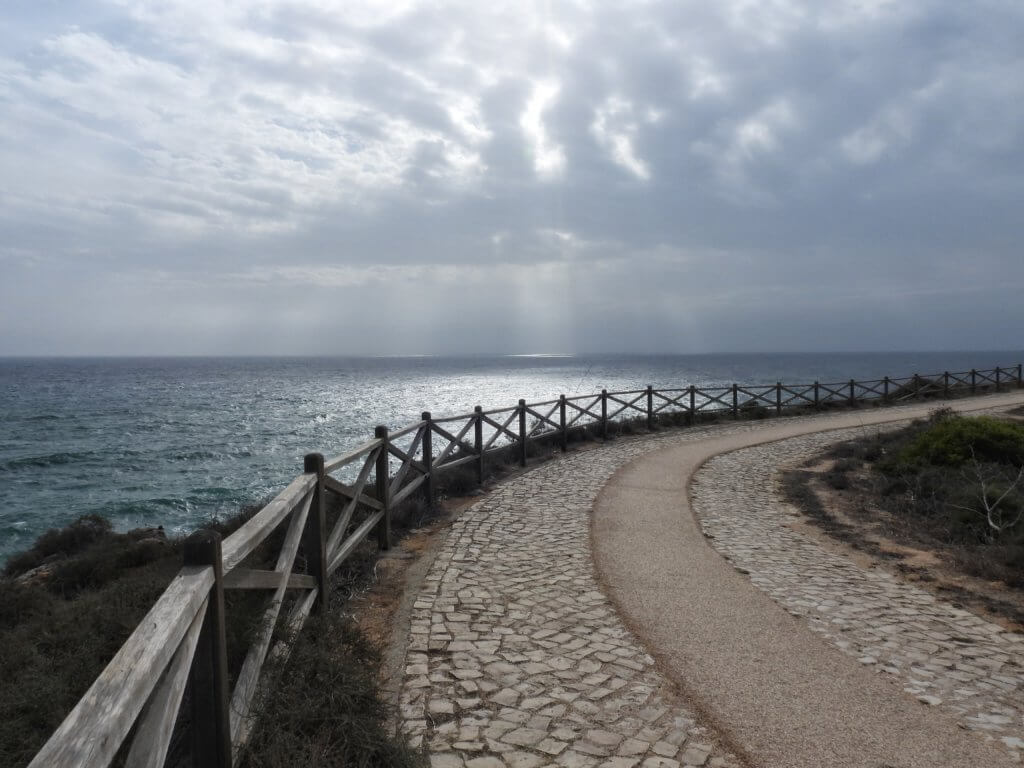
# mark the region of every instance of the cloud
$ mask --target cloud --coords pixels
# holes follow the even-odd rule
[[[597,141],[610,155],[614,162],[639,179],[646,180],[650,178],[650,171],[646,163],[637,157],[634,142],[639,129],[634,117],[632,104],[628,101],[612,95],[595,112],[595,117],[591,129]],[[652,123],[656,122],[659,116],[657,110],[649,109],[644,117],[645,122]]]
[[[0,283],[0,351],[146,351],[120,331],[118,319],[140,310],[160,349],[219,351],[286,351],[321,327],[355,324],[362,330],[316,350],[345,352],[373,344],[374,325],[357,320],[384,300],[395,313],[433,290],[458,302],[454,315],[438,300],[414,317],[435,314],[443,335],[421,323],[379,343],[477,351],[519,344],[534,351],[554,337],[560,349],[652,344],[666,349],[822,345],[819,326],[794,319],[830,310],[851,330],[833,343],[888,348],[953,339],[991,347],[993,326],[1024,321],[1006,286],[1024,283],[1019,202],[1024,194],[1024,58],[1019,45],[1024,7],[1006,0],[975,8],[908,2],[584,2],[326,2],[274,0],[237,4],[174,0],[93,0],[67,7],[15,3],[0,37]],[[274,286],[304,309],[267,313]],[[685,334],[644,334],[651,327],[685,328]],[[866,324],[856,302],[875,308],[875,321]],[[490,299],[466,297],[459,286],[472,286]]]
[[[529,99],[520,118],[520,124],[527,142],[535,171],[543,179],[558,178],[564,174],[566,163],[565,153],[562,147],[552,142],[544,121],[545,112],[550,108],[557,98],[559,91],[559,83],[552,81],[543,81],[534,85]]]

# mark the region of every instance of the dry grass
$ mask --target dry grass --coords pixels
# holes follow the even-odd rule
[[[256,726],[242,762],[248,768],[294,768],[298,766],[359,766],[369,768],[424,768],[427,761],[388,727],[390,712],[381,694],[381,652],[368,638],[353,615],[362,604],[364,595],[373,581],[377,553],[372,542],[365,542],[333,576],[329,611],[314,614],[294,641],[289,657],[283,662],[269,661],[263,672],[272,683],[270,694],[256,706]]]
[[[12,559],[0,584],[0,701],[0,766],[26,765],[115,654],[181,567],[181,539],[160,540],[151,534],[114,534],[105,520],[91,516],[43,534],[32,549]],[[282,756],[303,754],[295,739],[309,731],[311,751],[319,739],[343,746],[339,763],[326,759],[308,764],[339,765],[409,765],[401,742],[374,724],[382,717],[373,668],[375,656],[355,628],[333,615],[313,620],[299,638],[288,669],[281,679],[286,700],[291,686],[304,684],[307,700],[290,715],[272,713],[270,723],[282,722],[280,735],[262,733],[247,758],[251,765],[283,765]],[[267,595],[245,589],[226,593],[229,669],[236,675],[261,618]],[[369,543],[346,562],[333,587],[338,607],[368,580],[376,554]],[[186,692],[168,765],[187,764],[189,706]],[[228,520],[212,521],[207,526],[227,536],[260,508],[253,505]],[[308,692],[337,677],[347,680],[344,690],[311,697]],[[280,542],[268,541],[253,555],[253,565],[272,556]],[[358,705],[354,712],[329,714],[323,707],[325,699],[338,706]],[[14,578],[42,565],[49,573],[23,583]],[[330,724],[346,733],[328,733]]]

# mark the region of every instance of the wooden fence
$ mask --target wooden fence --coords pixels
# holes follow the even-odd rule
[[[390,546],[391,510],[418,491],[433,502],[441,473],[466,464],[482,483],[488,458],[509,450],[524,467],[531,444],[553,440],[565,451],[571,437],[585,428],[607,439],[611,425],[630,420],[653,430],[661,419],[689,425],[706,416],[738,418],[841,406],[878,405],[1022,387],[1022,366],[834,383],[787,384],[608,391],[490,410],[477,406],[472,413],[442,418],[423,412],[421,420],[394,431],[378,426],[373,439],[332,459],[309,453],[302,473],[244,525],[222,541],[214,531],[200,531],[185,540],[183,568],[87,692],[31,762],[30,768],[106,767],[116,758],[132,768],[164,766],[187,687],[192,761],[195,766],[227,768],[238,764],[254,725],[254,704],[270,683],[261,673],[269,655],[282,661],[312,610],[327,607],[331,574],[373,533],[381,550]],[[257,589],[268,593],[259,624],[238,672],[228,674],[224,591]]]

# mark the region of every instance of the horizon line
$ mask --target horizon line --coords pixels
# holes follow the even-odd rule
[[[464,352],[371,354],[367,353],[320,353],[298,354],[266,353],[76,353],[0,354],[0,360],[21,359],[230,359],[362,359],[385,360],[390,359],[535,358],[626,357],[693,357],[734,355],[739,356],[802,355],[855,355],[862,354],[885,355],[912,354],[965,354],[1024,353],[1024,348],[950,349],[936,349],[932,348],[912,349],[908,348],[892,350],[870,349],[841,350],[741,350],[688,352],[668,351],[661,352],[647,351],[519,352]]]

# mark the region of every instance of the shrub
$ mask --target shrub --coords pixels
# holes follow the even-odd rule
[[[65,527],[50,529],[40,535],[31,549],[13,556],[7,561],[4,571],[7,576],[15,576],[37,567],[52,558],[74,556],[96,543],[112,536],[110,521],[98,515],[90,514],[80,517]]]
[[[839,490],[844,490],[850,487],[850,481],[847,473],[858,467],[858,462],[850,458],[840,458],[824,476],[825,481],[834,489]]]
[[[353,623],[335,611],[312,618],[296,642],[287,664],[277,670],[280,680],[265,702],[243,764],[249,768],[291,768],[299,765],[416,768],[426,761],[389,732],[387,726],[388,709],[376,692],[380,666],[379,655]]]
[[[1013,424],[986,416],[968,418],[957,416],[945,416],[931,421],[928,426],[897,454],[895,466],[902,467],[909,465],[919,466],[928,464],[946,467],[961,467],[971,462],[972,458],[982,463],[991,463],[1018,466],[1024,465],[1024,425]]]
[[[772,413],[765,405],[758,401],[751,399],[740,404],[739,409],[740,417],[745,419],[762,420],[769,417]]]
[[[140,621],[180,567],[180,559],[176,555],[127,572],[96,589],[74,590],[74,599],[62,599],[58,590],[6,580],[0,583],[0,676],[4,683],[0,688],[0,765],[26,765]]]
[[[477,479],[477,471],[474,461],[469,464],[438,472],[438,492],[447,496],[464,496],[481,486]]]

